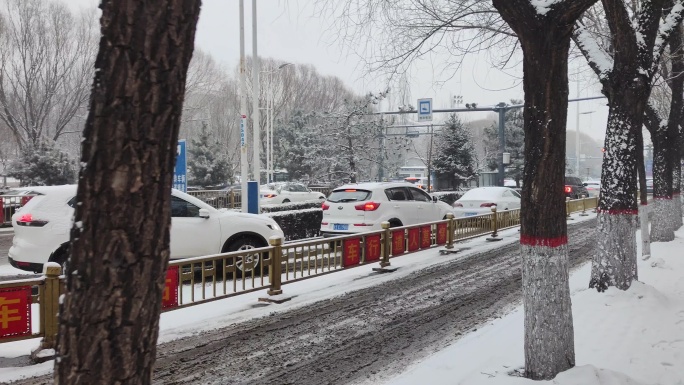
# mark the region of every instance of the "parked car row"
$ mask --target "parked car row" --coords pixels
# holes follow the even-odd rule
[[[396,227],[443,220],[451,212],[456,217],[466,217],[489,213],[495,205],[500,211],[519,209],[521,205],[521,196],[516,190],[506,187],[482,187],[469,190],[450,206],[409,182],[369,182],[341,186],[333,190],[327,198],[323,194],[312,191],[298,183],[287,183],[269,186],[262,191],[262,201],[282,203],[303,201],[315,199],[322,200],[322,219],[319,232],[326,237],[363,232],[381,229],[381,222],[389,222],[391,227]],[[267,246],[267,240],[273,236],[284,236],[283,231],[273,219],[265,215],[249,214],[215,208],[199,199],[177,190],[171,190],[171,259],[176,259],[250,249]],[[40,273],[45,262],[67,263],[70,229],[72,228],[77,188],[76,184],[64,186],[36,187],[29,190],[36,195],[12,216],[14,231],[13,245],[9,250],[9,262],[16,268]],[[238,274],[244,270],[238,262]],[[258,262],[259,254],[250,256]]]

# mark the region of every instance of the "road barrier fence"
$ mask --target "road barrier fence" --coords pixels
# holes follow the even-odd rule
[[[399,227],[390,227],[389,222],[383,222],[381,230],[326,238],[320,238],[283,244],[283,240],[276,237],[269,240],[269,246],[220,254],[170,261],[167,271],[161,311],[166,312],[260,290],[266,290],[267,297],[259,299],[275,303],[282,298],[282,286],[290,283],[370,264],[378,264],[380,270],[390,267],[392,258],[440,246],[451,250],[456,242],[485,235],[492,236],[487,240],[499,240],[498,231],[520,225],[520,209],[497,212],[494,206],[491,213],[455,219],[451,213],[444,220]],[[54,349],[57,330],[59,298],[65,291],[65,279],[58,264],[47,263],[42,277],[0,283],[0,343],[43,336],[38,352],[47,349]],[[598,199],[594,197],[570,201],[565,205],[569,213],[583,212],[596,207]],[[40,353],[32,354],[35,361]],[[37,327],[31,323],[38,319]]]

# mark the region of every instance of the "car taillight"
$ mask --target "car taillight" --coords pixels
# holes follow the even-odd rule
[[[380,205],[380,203],[376,202],[366,202],[354,206],[356,210],[365,211],[375,211]]]
[[[572,193],[572,187],[570,186],[565,186],[564,190],[566,194],[567,193]]]
[[[483,203],[479,206],[482,207],[489,207],[496,206],[496,204],[491,202],[485,202],[487,203]]]
[[[21,226],[41,227],[46,225],[49,221],[41,220],[34,220],[32,216],[32,214],[28,213],[23,215],[17,220],[17,224]]]
[[[328,210],[330,207],[331,206],[325,203],[323,203],[321,207],[323,211],[324,210]]]
[[[453,207],[463,207],[463,205],[462,204],[458,202],[454,202],[453,205]]]

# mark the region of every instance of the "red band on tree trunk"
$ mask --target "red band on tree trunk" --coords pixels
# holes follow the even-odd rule
[[[521,235],[520,240],[521,245],[534,246],[539,246],[558,247],[567,244],[568,240],[566,235],[558,237],[551,238],[539,237],[528,235]]]

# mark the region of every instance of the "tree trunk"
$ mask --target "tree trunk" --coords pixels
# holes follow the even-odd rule
[[[638,209],[636,198],[636,187],[637,133],[635,127],[642,127],[644,109],[646,99],[642,95],[643,89],[632,84],[633,87],[612,88],[626,90],[609,96],[609,115],[605,143],[605,152],[602,170],[602,182],[599,202],[597,232],[597,250],[592,261],[592,272],[589,287],[594,288],[601,292],[612,286],[625,290],[631,286],[631,282],[637,279],[636,248],[636,233]]]
[[[650,247],[649,220],[649,214],[650,208],[648,205],[648,198],[646,188],[646,178],[644,156],[643,151],[637,151],[637,170],[639,178],[639,198],[640,202],[639,209],[639,214],[642,245],[642,259],[645,260],[649,259],[651,254]],[[643,136],[642,131],[637,131],[637,148],[643,148]]]
[[[572,28],[575,21],[594,1],[557,1],[546,14],[542,15],[526,0],[493,0],[493,4],[503,18],[516,33],[523,49],[523,62],[525,154],[521,208],[521,244],[525,330],[525,371],[527,377],[536,380],[551,379],[561,372],[575,365],[574,335],[568,277],[567,232],[564,187],[565,149],[568,94],[567,60]]]
[[[672,189],[673,183],[672,178],[673,174],[672,165],[672,153],[674,149],[671,143],[669,124],[663,124],[656,130],[652,138],[654,152],[653,171],[653,202],[654,212],[650,237],[653,242],[665,242],[674,240],[674,229],[671,211],[672,209]],[[674,103],[674,94],[672,101]]]
[[[150,384],[155,355],[165,273],[169,256],[170,194],[187,68],[193,51],[195,30],[200,8],[200,0],[102,0],[101,38],[88,116],[85,128],[74,226],[71,232],[71,256],[68,271],[67,294],[61,307],[57,358],[55,362],[55,383],[60,384]]]
[[[523,66],[524,72],[525,108],[524,113],[526,162],[524,167],[521,215],[521,246],[525,319],[525,352],[527,377],[534,379],[551,379],[558,373],[575,366],[574,336],[568,278],[566,207],[563,191],[568,88],[567,75],[567,51],[563,45],[569,45],[569,41],[559,41],[548,35],[548,40],[540,44],[523,44],[524,56]]]
[[[668,82],[672,92],[671,100],[670,113],[668,124],[669,147],[670,151],[668,160],[669,164],[670,188],[668,216],[670,228],[673,233],[672,239],[674,239],[674,233],[682,224],[682,214],[680,200],[681,166],[680,145],[681,141],[680,126],[682,115],[682,109],[684,105],[684,68],[684,55],[682,49],[684,44],[682,33],[684,32],[680,24],[670,41],[671,67],[671,76]]]

